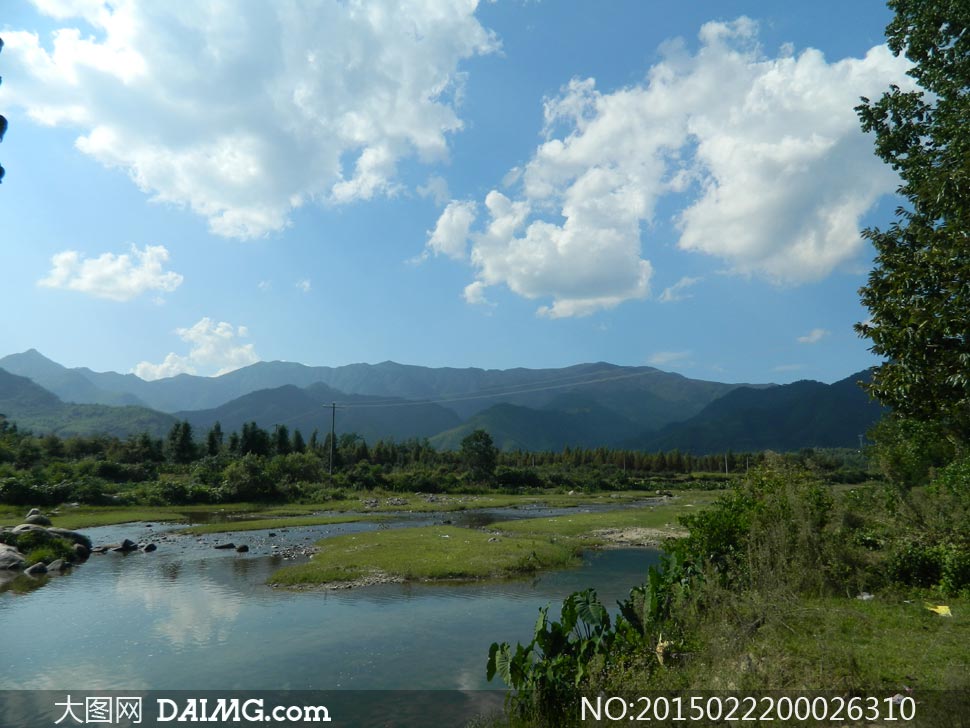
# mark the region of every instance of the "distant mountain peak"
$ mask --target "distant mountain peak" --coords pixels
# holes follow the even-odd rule
[[[62,366],[44,355],[35,348],[30,348],[24,352],[12,354],[2,358],[0,361],[11,360],[18,360],[22,362],[48,365],[53,365],[59,368],[63,368]]]

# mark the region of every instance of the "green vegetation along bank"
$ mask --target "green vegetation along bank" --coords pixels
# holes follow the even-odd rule
[[[712,499],[713,493],[690,493],[688,503],[680,498],[665,498],[665,502],[654,506],[544,518],[522,519],[496,522],[485,528],[460,528],[452,526],[433,526],[373,531],[323,539],[317,543],[318,551],[308,563],[285,567],[271,576],[270,583],[281,586],[355,586],[388,581],[423,581],[512,577],[541,570],[575,565],[583,549],[615,545],[655,545],[679,532],[677,514],[701,508]]]

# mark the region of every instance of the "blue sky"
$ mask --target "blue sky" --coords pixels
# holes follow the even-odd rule
[[[60,363],[158,377],[185,371],[208,376],[262,359],[329,365],[390,360],[430,366],[552,367],[590,361],[651,365],[697,378],[750,382],[839,379],[876,362],[851,326],[867,316],[857,301],[873,255],[858,231],[890,220],[897,180],[874,156],[851,108],[861,95],[875,96],[892,83],[906,85],[905,62],[885,50],[882,32],[891,15],[881,2],[622,2],[562,1],[307,3],[248,2],[159,3],[89,0],[9,0],[0,19],[0,109],[11,122],[0,156],[7,173],[0,190],[0,278],[9,312],[0,321],[0,355],[35,347]]]

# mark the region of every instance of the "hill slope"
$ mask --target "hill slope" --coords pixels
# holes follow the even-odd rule
[[[1,359],[38,384],[48,382],[60,399],[48,392],[22,389],[4,405],[25,426],[45,431],[125,434],[146,429],[158,435],[167,431],[174,419],[143,408],[66,409],[65,397],[80,402],[146,402],[204,429],[219,421],[226,430],[238,429],[251,420],[268,429],[279,423],[306,433],[330,431],[330,402],[338,402],[337,431],[356,432],[367,439],[429,437],[438,448],[455,449],[466,435],[478,428],[488,430],[500,447],[556,451],[566,446],[618,446],[652,450],[680,450],[702,453],[727,450],[794,449],[813,446],[857,446],[858,439],[884,411],[854,384],[866,371],[830,385],[805,380],[788,385],[740,385],[696,380],[646,367],[623,367],[601,362],[554,369],[429,368],[388,362],[337,367],[311,367],[289,362],[261,362],[214,378],[184,375],[149,382],[130,374],[100,373],[84,368],[68,369],[32,350]]]
[[[437,449],[459,449],[462,439],[478,428],[486,430],[500,449],[509,450],[559,451],[568,446],[598,447],[616,445],[624,441],[636,427],[632,422],[615,411],[575,394],[562,395],[541,410],[507,404],[500,404],[478,413],[458,427],[439,434],[430,440]]]
[[[336,411],[336,433],[357,433],[370,443],[382,438],[400,440],[429,437],[439,432],[456,427],[461,422],[456,414],[438,405],[410,402],[406,400],[347,395],[320,383],[304,388],[289,385],[250,393],[213,409],[181,412],[175,416],[188,420],[194,427],[208,429],[218,420],[224,431],[239,430],[243,424],[252,421],[267,429],[281,423],[291,430],[298,429],[307,437],[315,428],[322,433],[330,432],[332,412],[330,405],[335,401],[341,402]]]
[[[531,369],[487,370],[475,368],[433,368],[385,362],[378,364],[355,364],[339,367],[312,367],[290,362],[260,362],[217,377],[202,377],[185,374],[148,382],[132,374],[64,368],[33,350],[3,358],[21,374],[70,401],[93,403],[142,404],[167,413],[212,409],[256,391],[290,385],[302,388],[319,382],[349,395],[362,395],[438,402],[464,419],[502,402],[535,409],[544,409],[564,393],[576,393],[634,423],[632,432],[656,429],[668,423],[685,419],[739,385],[691,379],[649,367],[623,367],[601,362],[554,369]]]
[[[870,399],[856,382],[869,380],[871,372],[866,370],[829,385],[807,380],[761,390],[745,387],[738,388],[704,408],[700,413],[686,421],[670,425],[655,433],[645,435],[631,445],[648,450],[679,450],[699,454],[728,451],[755,451],[767,449],[787,451],[810,447],[858,447],[859,439],[886,411],[883,407]]]
[[[33,348],[25,352],[0,358],[0,367],[10,373],[31,379],[34,383],[55,394],[64,402],[99,404],[118,406],[132,405],[144,407],[144,402],[129,392],[105,389],[98,386],[79,369],[69,369],[45,357]]]
[[[106,405],[65,403],[55,395],[28,379],[0,369],[0,412],[20,428],[31,430],[39,434],[54,433],[62,436],[103,434],[121,437],[147,432],[155,436],[164,436],[176,421],[169,415],[136,406],[115,407]]]

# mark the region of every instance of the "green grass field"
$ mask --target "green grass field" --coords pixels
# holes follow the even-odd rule
[[[334,582],[346,582],[375,576],[395,580],[427,580],[501,578],[527,573],[546,568],[564,567],[575,563],[579,553],[571,546],[546,539],[527,537],[496,537],[485,531],[449,526],[430,526],[403,529],[381,530],[324,539],[317,544],[321,549],[308,563],[286,567],[271,575],[269,583],[282,586],[319,585]]]
[[[448,494],[431,496],[422,494],[366,490],[353,498],[342,498],[315,503],[255,504],[248,503],[152,506],[89,506],[41,508],[44,513],[57,512],[54,517],[57,526],[75,529],[139,521],[176,522],[192,522],[197,515],[200,520],[207,520],[214,514],[237,514],[252,518],[280,518],[315,515],[322,511],[341,513],[352,512],[378,513],[425,512],[447,512],[485,508],[521,507],[536,505],[551,507],[567,507],[597,504],[622,506],[653,496],[651,491],[631,491],[589,494],[579,493],[572,495],[557,493],[530,495],[483,494],[471,495]],[[30,507],[1,505],[0,510],[0,526],[18,525]],[[224,530],[245,530],[241,526]],[[275,523],[261,528],[279,526]]]
[[[589,546],[603,545],[607,540],[597,533],[607,530],[638,529],[656,530],[658,538],[680,535],[682,531],[678,522],[679,516],[694,512],[709,504],[719,493],[714,491],[692,491],[655,506],[588,513],[578,513],[559,516],[507,521],[496,524],[495,529],[513,535],[530,535],[536,537],[557,537],[577,539]]]

